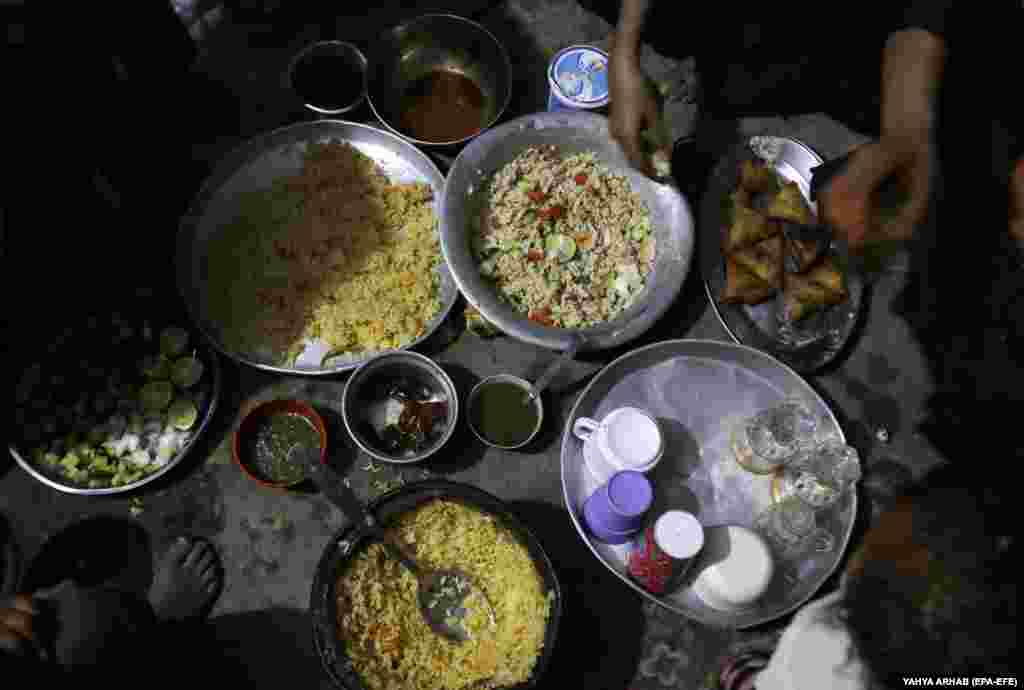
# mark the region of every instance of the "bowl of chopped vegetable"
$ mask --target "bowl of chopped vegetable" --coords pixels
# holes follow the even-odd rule
[[[310,452],[318,453],[322,463],[326,455],[327,443],[326,427],[320,415],[306,402],[289,399],[277,399],[259,404],[246,414],[233,436],[232,451],[235,462],[251,479],[264,486],[281,489],[294,488],[306,479],[304,457]]]
[[[48,343],[17,377],[14,412],[15,432],[8,450],[21,467],[39,481],[65,493],[100,495],[128,492],[160,477],[182,460],[208,426],[219,398],[220,370],[216,356],[187,329],[174,322],[111,313],[85,316],[46,336]]]
[[[458,416],[458,396],[453,382],[440,365],[424,355],[407,351],[394,351],[374,358],[365,363],[350,377],[343,394],[342,413],[346,428],[361,449],[375,459],[393,463],[412,463],[422,461],[436,452],[451,438]]]

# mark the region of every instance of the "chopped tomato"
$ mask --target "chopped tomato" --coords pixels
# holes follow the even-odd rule
[[[542,307],[544,308],[531,310],[528,314],[529,319],[547,326],[554,326],[554,321],[551,317],[551,311],[549,307]]]
[[[546,199],[547,195],[540,191],[535,190],[527,192],[527,196],[533,201],[538,203],[542,202]]]
[[[565,214],[565,209],[560,206],[553,206],[542,210],[539,215],[545,218],[551,219],[555,219],[561,217]]]
[[[577,174],[574,178],[576,184],[581,186],[587,184],[588,176],[585,174]]]
[[[527,253],[527,260],[533,263],[541,261],[544,259],[545,255],[543,251],[538,249],[530,249]]]

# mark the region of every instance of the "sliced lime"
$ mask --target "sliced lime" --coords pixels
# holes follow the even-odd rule
[[[139,364],[139,368],[142,374],[148,378],[155,379],[163,379],[167,377],[168,373],[168,360],[161,355],[151,355],[144,357]]]
[[[168,410],[168,422],[175,428],[181,431],[187,431],[194,425],[198,417],[198,411],[196,406],[191,400],[184,398],[177,398],[170,406]]]
[[[149,382],[140,389],[139,394],[139,400],[144,409],[148,411],[160,411],[165,409],[171,401],[174,391],[172,384],[168,381],[159,380]]]
[[[160,335],[160,350],[163,355],[169,358],[175,357],[181,354],[186,349],[189,339],[188,333],[182,328],[172,326],[164,329]]]
[[[196,384],[201,378],[204,371],[204,367],[201,361],[192,356],[187,356],[179,359],[174,362],[171,367],[170,374],[171,379],[174,383],[183,388],[188,388]]]
[[[565,235],[559,234],[554,234],[547,237],[545,241],[545,249],[548,256],[552,256],[561,262],[566,262],[570,260],[575,256],[577,248],[575,240]]]

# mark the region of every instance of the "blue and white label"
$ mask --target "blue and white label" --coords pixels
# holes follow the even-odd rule
[[[567,106],[579,108],[600,108],[609,102],[608,57],[602,50],[587,46],[574,46],[565,49],[556,55],[550,65],[548,74],[553,94]]]

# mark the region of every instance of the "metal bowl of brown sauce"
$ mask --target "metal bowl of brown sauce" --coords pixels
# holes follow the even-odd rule
[[[511,96],[510,61],[507,51],[492,34],[476,22],[452,14],[431,14],[418,17],[393,28],[380,37],[371,54],[368,83],[368,99],[375,116],[390,130],[417,145],[435,147],[447,147],[464,143],[496,123],[507,107]]]

